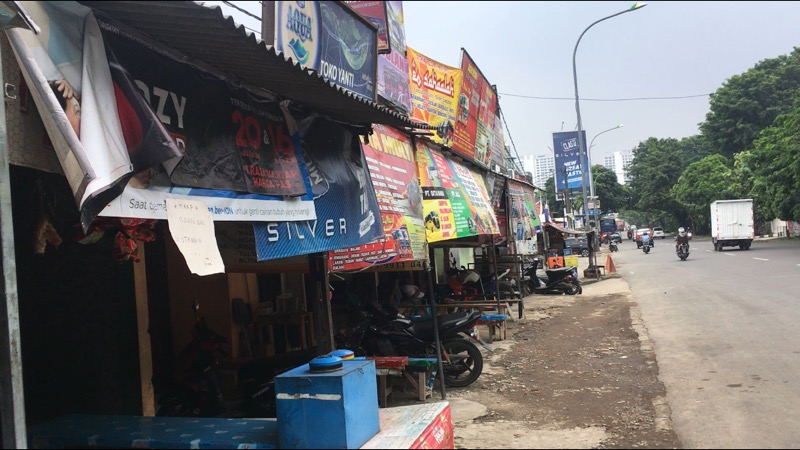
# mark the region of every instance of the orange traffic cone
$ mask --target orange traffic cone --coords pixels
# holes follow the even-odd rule
[[[616,268],[612,259],[610,255],[607,255],[607,259],[605,265],[605,269],[606,273],[614,273],[616,272]]]

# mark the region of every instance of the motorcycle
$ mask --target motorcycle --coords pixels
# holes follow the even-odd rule
[[[685,261],[688,258],[689,254],[689,245],[686,243],[682,243],[678,245],[677,254],[681,261]]]
[[[642,248],[642,249],[645,254],[649,254],[651,245],[649,244],[651,243],[644,243],[643,241]]]
[[[612,252],[616,252],[618,251],[618,247],[615,241],[612,240],[609,244],[609,251]]]
[[[193,307],[195,318],[195,324],[192,329],[192,340],[181,352],[177,358],[177,364],[172,383],[164,391],[159,397],[156,416],[196,417],[214,417],[222,413],[224,408],[218,364],[217,353],[227,357],[226,352],[219,345],[228,341],[224,338],[209,328],[204,317],[198,317],[199,305],[195,300]]]
[[[347,335],[340,333],[336,336],[336,348],[352,350],[357,356],[404,356],[426,358],[436,357],[436,343],[434,338],[433,319],[426,317],[405,318],[393,310],[384,310],[378,311],[361,311],[353,326],[347,330]],[[476,326],[483,313],[474,310],[453,312],[437,317],[442,356],[445,384],[452,387],[463,387],[471,384],[479,378],[483,368],[483,359],[480,349],[464,337],[474,339],[491,350],[479,337]]]
[[[543,264],[541,260],[537,259],[523,271],[523,279],[527,284],[528,292],[536,294],[561,294],[574,295],[582,293],[582,288],[578,277],[577,267],[562,267],[545,270],[546,277],[539,277],[536,270]]]
[[[458,278],[466,288],[474,290],[474,292],[484,294],[492,294],[497,291],[501,299],[508,298],[516,298],[520,296],[519,288],[515,279],[507,277],[512,269],[507,269],[497,275],[496,280],[493,275],[487,280],[482,279],[480,275],[473,270],[467,269],[462,266],[458,273]]]

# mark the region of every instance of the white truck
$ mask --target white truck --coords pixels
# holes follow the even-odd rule
[[[737,199],[735,200],[719,200],[710,204],[712,242],[716,251],[722,251],[723,247],[737,246],[742,250],[748,250],[754,238],[754,222],[753,199]]]

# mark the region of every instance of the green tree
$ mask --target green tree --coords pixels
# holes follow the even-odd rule
[[[602,211],[617,212],[627,206],[629,194],[628,190],[624,186],[619,183],[615,172],[601,165],[592,165],[592,175],[594,179],[594,187],[595,195],[599,198]]]
[[[555,181],[554,177],[549,177],[545,183],[544,194],[545,201],[549,205],[551,216],[553,211],[563,211],[564,207],[563,203],[557,200],[555,188]]]
[[[742,158],[742,165],[753,172],[753,184],[751,191],[757,213],[763,219],[778,218],[784,220],[797,220],[800,216],[800,108],[796,108],[791,114],[782,115],[777,118],[774,125],[764,130],[754,144],[754,149]]]
[[[677,182],[671,189],[671,196],[687,210],[690,227],[700,233],[706,234],[709,230],[710,218],[710,204],[714,201],[734,198],[738,197],[737,193],[730,190],[732,175],[732,171],[729,167],[729,162],[724,156],[718,154],[708,156],[688,166],[680,176]]]
[[[731,77],[711,96],[709,108],[705,121],[700,124],[700,131],[714,150],[730,159],[737,153],[751,148],[760,131],[770,126],[778,115],[789,113],[800,104],[800,48],[795,47],[791,54],[763,60],[744,73]]]

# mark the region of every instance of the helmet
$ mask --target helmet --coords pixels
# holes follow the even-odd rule
[[[678,230],[678,235],[682,237],[686,235],[686,232],[684,228],[682,227],[681,226]]]

